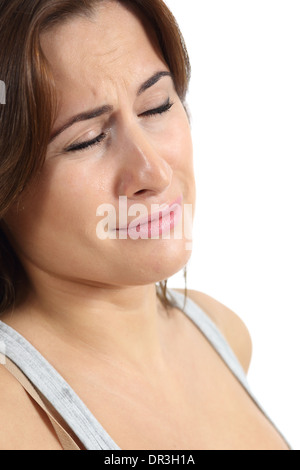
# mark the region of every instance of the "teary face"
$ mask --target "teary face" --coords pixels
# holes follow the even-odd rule
[[[42,47],[53,72],[59,103],[59,110],[46,158],[38,183],[28,192],[19,205],[12,208],[5,219],[18,254],[28,271],[32,267],[60,278],[97,286],[145,285],[168,278],[185,266],[191,255],[184,232],[184,205],[190,205],[194,215],[195,195],[192,143],[189,121],[183,105],[176,92],[169,69],[140,19],[118,2],[101,2],[92,18],[76,17],[42,34]],[[169,238],[157,237],[153,239],[112,238],[100,239],[97,235],[97,227],[101,218],[97,209],[105,203],[115,208],[117,227],[119,223],[121,196],[127,198],[127,209],[136,204],[142,204],[151,215],[151,204],[170,204],[182,195],[183,216],[179,222],[182,226],[183,236],[177,240],[172,237],[173,228]],[[128,223],[140,216],[132,214],[128,216]]]

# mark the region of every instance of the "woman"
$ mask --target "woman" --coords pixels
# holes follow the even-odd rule
[[[189,77],[189,64],[183,41],[174,19],[162,1],[40,0],[1,0],[1,78],[7,86],[6,105],[1,108],[1,227],[2,286],[0,335],[4,363],[0,370],[0,445],[2,449],[288,449],[288,445],[251,394],[244,376],[250,363],[251,343],[247,329],[233,312],[201,292],[189,291],[183,307],[183,293],[174,289],[166,290],[166,279],[186,266],[190,253],[187,233],[175,237],[176,230],[189,224],[187,208],[196,206],[191,136],[185,100]],[[148,215],[138,226],[136,221],[145,208]],[[155,204],[164,208],[162,220],[155,218],[159,212]],[[107,230],[101,224],[108,211]]]

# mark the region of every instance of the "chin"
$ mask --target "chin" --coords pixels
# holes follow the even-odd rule
[[[135,267],[139,273],[139,279],[143,285],[144,284],[162,281],[174,275],[184,268],[188,262],[192,254],[191,247],[191,241],[183,240],[160,240],[157,245],[153,242],[153,246],[148,250],[144,250],[141,258],[136,261],[137,264],[142,259],[142,264]],[[187,245],[189,249],[185,249]]]

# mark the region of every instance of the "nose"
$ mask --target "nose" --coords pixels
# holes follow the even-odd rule
[[[173,171],[171,167],[168,163],[165,155],[161,154],[145,131],[139,127],[138,123],[134,123],[123,129],[121,139],[119,140],[120,146],[120,163],[117,188],[118,196],[127,196],[128,199],[134,199],[142,195],[154,196],[167,190],[171,184],[173,176]]]

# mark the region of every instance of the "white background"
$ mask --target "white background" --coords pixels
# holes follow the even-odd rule
[[[192,121],[197,197],[193,251],[188,267],[188,288],[202,291],[220,301],[240,316],[247,326],[253,341],[253,354],[248,379],[255,395],[294,449],[300,450],[300,288],[300,225],[299,221],[300,193],[300,1],[295,0],[165,0],[178,22],[186,42],[192,66],[192,78],[188,100]],[[171,278],[168,285],[172,287],[185,287],[181,271]]]

